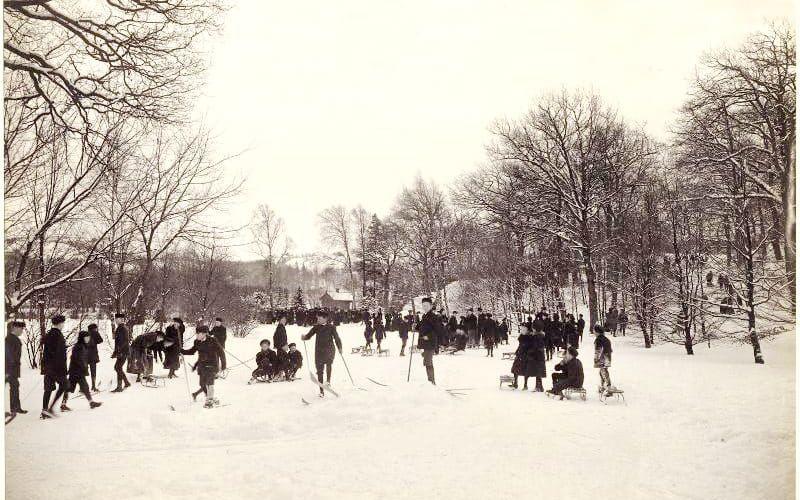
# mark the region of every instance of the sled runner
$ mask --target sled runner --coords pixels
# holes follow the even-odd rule
[[[504,383],[511,384],[513,384],[515,378],[511,375],[501,375],[499,378],[500,382],[499,383],[499,388],[501,389]]]
[[[366,348],[362,347],[361,350],[361,356],[371,356],[375,354],[375,351],[370,347]]]
[[[7,425],[16,418],[17,414],[18,413],[10,412],[6,412],[5,415],[5,425]]]
[[[388,387],[388,385],[377,381],[369,377],[366,377],[369,381],[377,385],[385,387]]]
[[[603,404],[607,404],[607,400],[611,397],[616,398],[619,402],[620,398],[624,404],[627,404],[624,395],[624,391],[615,387],[608,388],[610,389],[600,391],[599,399]]]
[[[378,357],[388,357],[390,354],[390,350],[388,349],[379,349],[377,352]]]
[[[145,387],[152,388],[162,388],[166,386],[166,379],[162,378],[158,378],[153,376],[148,376],[146,377],[142,377],[140,384]]]
[[[562,391],[562,394],[557,395],[549,391],[545,393],[548,397],[560,400],[566,399],[569,400],[575,400],[579,399],[586,402],[586,390],[582,388],[567,388]]]
[[[513,352],[503,352],[501,357],[503,361],[504,360],[514,360],[515,358],[515,353]]]
[[[351,354],[357,354],[361,352],[363,348],[364,347],[359,346],[357,347],[352,347],[351,350]]]

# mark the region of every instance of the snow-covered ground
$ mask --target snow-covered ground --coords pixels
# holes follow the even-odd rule
[[[498,376],[509,372],[511,361],[501,361],[499,353],[516,349],[516,340],[498,348],[494,359],[487,359],[483,350],[434,358],[438,387],[427,384],[419,355],[413,357],[411,383],[405,382],[409,357],[400,358],[397,332],[389,332],[390,358],[367,358],[345,354],[359,389],[353,387],[339,358],[334,365],[333,384],[343,397],[320,400],[308,378],[306,358],[300,380],[291,383],[246,385],[250,372],[242,365],[217,384],[217,397],[230,405],[206,411],[199,402],[189,405],[183,371],[162,390],[135,386],[121,394],[100,393],[104,406],[91,412],[82,397],[70,401],[74,411],[50,422],[38,420],[42,378],[32,370],[24,370],[21,392],[28,415],[20,416],[6,427],[6,497],[12,499],[159,498],[380,499],[590,498],[793,499],[795,479],[795,333],[790,333],[762,345],[767,365],[754,365],[750,348],[738,345],[697,346],[694,358],[684,355],[681,346],[663,345],[646,351],[635,338],[614,338],[613,383],[626,390],[627,404],[600,404],[594,391],[600,377],[591,366],[591,348],[582,350],[589,401],[552,401],[542,394],[498,389]],[[257,352],[259,339],[272,337],[274,326],[263,326],[245,339],[229,339],[227,349],[240,360],[248,360]],[[101,345],[100,379],[106,389],[113,376],[109,345]],[[340,326],[346,352],[363,341],[361,326]],[[444,388],[472,388],[462,397],[450,397]],[[290,341],[298,341],[301,328],[289,327]],[[367,381],[368,376],[390,385],[384,388]],[[190,374],[191,389],[197,388],[197,376]],[[239,363],[229,355],[229,367]]]

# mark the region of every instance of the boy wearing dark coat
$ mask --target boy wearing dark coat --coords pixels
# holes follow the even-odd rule
[[[544,392],[542,380],[546,375],[546,366],[545,353],[546,345],[543,331],[534,331],[527,352],[526,375],[531,376],[536,378],[535,392]]]
[[[209,408],[219,404],[219,400],[214,397],[214,381],[218,372],[226,369],[226,362],[225,351],[216,340],[208,335],[208,326],[198,326],[196,330],[196,338],[191,349],[181,349],[181,354],[188,355],[198,354],[198,360],[195,366],[199,376],[200,389],[192,394],[194,400],[202,392],[206,393],[206,400],[204,407]]]
[[[223,349],[225,348],[227,336],[227,332],[226,328],[223,324],[222,318],[216,317],[214,321],[214,325],[210,332],[210,336],[217,340]]]
[[[19,338],[23,331],[25,325],[24,321],[11,321],[8,333],[5,338],[5,379],[9,386],[10,403],[9,408],[11,413],[27,414],[26,410],[22,409],[19,396],[19,382],[21,367],[21,360],[22,344]]]
[[[400,356],[405,356],[404,352],[407,344],[408,337],[408,333],[410,328],[411,322],[411,316],[410,314],[404,318],[399,318],[398,324],[398,328],[399,336],[402,342]]]
[[[494,348],[497,342],[496,333],[496,326],[494,322],[491,318],[491,314],[487,314],[487,317],[483,333],[484,345],[487,350],[487,357],[493,357]]]
[[[115,317],[116,328],[114,332],[114,350],[110,358],[116,359],[114,369],[117,375],[117,387],[110,392],[122,392],[124,388],[128,388],[131,385],[128,380],[123,368],[130,353],[130,338],[128,330],[125,324],[125,314],[117,313]]]
[[[67,354],[66,342],[62,332],[65,321],[64,315],[57,315],[51,319],[53,327],[46,333],[43,343],[43,349],[41,361],[41,372],[44,376],[44,383],[43,406],[40,418],[45,419],[53,417],[53,407],[67,389],[68,385],[67,374]],[[51,402],[50,397],[53,391],[57,391]]]
[[[257,367],[252,373],[251,378],[247,384],[251,384],[259,378],[265,378],[268,382],[272,377],[277,364],[277,357],[275,352],[270,347],[270,341],[264,338],[260,343],[260,351],[256,354],[255,359]]]
[[[99,333],[97,324],[92,323],[88,325],[87,329],[90,336],[90,340],[88,344],[89,350],[89,367],[91,378],[91,388],[92,392],[98,392],[96,385],[96,376],[97,364],[100,360],[99,358],[98,345],[103,343],[103,336]]]
[[[435,386],[435,376],[433,363],[432,361],[434,352],[437,347],[439,337],[443,329],[442,324],[433,311],[432,298],[426,297],[422,299],[422,307],[425,312],[421,319],[418,329],[419,333],[418,348],[423,351],[423,365],[425,366],[428,380]]]
[[[320,310],[316,313],[317,317],[317,324],[313,326],[309,332],[301,337],[302,341],[307,341],[316,336],[315,347],[315,364],[318,382],[323,385],[323,380],[322,376],[324,370],[326,375],[326,385],[330,385],[332,370],[332,364],[334,360],[336,350],[341,352],[342,344],[335,326],[328,324],[328,314],[325,310]],[[324,396],[324,390],[320,386],[320,397]]]
[[[288,343],[287,335],[286,331],[285,326],[287,322],[287,318],[285,314],[282,314],[280,318],[277,326],[273,336],[273,343],[276,349],[280,349]]]
[[[81,331],[71,353],[68,374],[68,379],[69,387],[64,393],[60,411],[71,411],[67,404],[68,395],[73,392],[78,386],[89,403],[90,409],[98,408],[102,403],[93,401],[90,389],[85,379],[89,374],[89,365],[91,357],[91,347],[92,337],[90,332],[86,331]]]
[[[289,378],[294,379],[298,370],[302,367],[303,360],[302,355],[297,349],[295,343],[291,343],[289,346]]]
[[[519,376],[524,376],[524,385],[523,390],[528,390],[527,384],[529,376],[527,368],[528,358],[528,353],[533,339],[530,333],[528,323],[523,323],[519,325],[520,333],[518,337],[518,347],[515,353],[515,358],[512,364],[511,371],[514,376],[514,382],[509,386],[517,390]]]
[[[554,367],[556,371],[562,371],[565,373],[556,373],[552,374],[553,388],[547,393],[555,395],[561,395],[564,389],[571,388],[581,389],[583,385],[584,377],[583,367],[581,361],[577,358],[578,352],[576,348],[572,346],[567,349],[564,359]]]
[[[611,354],[613,352],[610,339],[605,334],[604,328],[599,323],[594,326],[594,333],[596,334],[595,345],[594,367],[599,369],[601,381],[601,385],[598,389],[601,393],[605,391],[607,395],[611,395],[610,390],[613,386],[611,384],[610,375],[608,369],[611,363]]]

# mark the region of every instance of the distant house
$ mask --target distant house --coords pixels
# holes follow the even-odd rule
[[[349,310],[353,308],[353,294],[345,291],[341,291],[337,288],[335,291],[326,291],[320,298],[320,305],[325,308],[334,309],[336,308],[344,310]]]

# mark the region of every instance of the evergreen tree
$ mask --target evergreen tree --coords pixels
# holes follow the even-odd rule
[[[303,292],[302,287],[298,286],[293,299],[292,303],[292,307],[296,310],[305,309],[305,305],[304,296]]]

